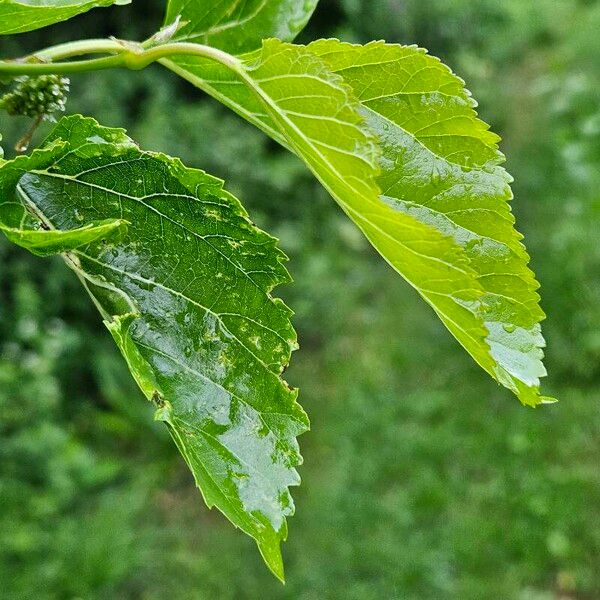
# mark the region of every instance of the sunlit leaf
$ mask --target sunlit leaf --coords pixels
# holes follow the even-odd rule
[[[244,56],[245,75],[239,76],[219,64],[187,56],[163,63],[227,105],[303,158],[322,182],[380,252],[428,301],[454,336],[487,372],[515,393],[523,403],[533,405],[549,400],[538,395],[539,378],[546,373],[541,362],[543,340],[538,322],[544,317],[538,303],[537,284],[527,265],[527,257],[507,202],[511,197],[510,178],[499,165],[504,159],[497,149],[498,137],[476,118],[473,101],[459,79],[439,61],[414,48],[374,43],[361,48],[329,39],[303,47],[268,40],[262,50]]]
[[[31,216],[21,221],[38,236],[63,234],[61,249],[65,262],[74,270],[93,299],[143,393],[155,404],[157,420],[164,421],[192,472],[208,506],[217,506],[231,522],[255,539],[268,566],[280,578],[284,578],[279,544],[287,535],[286,518],[295,510],[288,487],[300,483],[295,467],[301,462],[296,436],[308,428],[308,419],[296,401],[296,393],[280,377],[297,342],[287,306],[269,294],[276,285],[290,280],[275,239],[253,226],[239,202],[222,188],[221,181],[165,155],[141,151],[121,130],[103,128],[91,119],[72,117],[63,119],[40,150],[0,168],[1,214],[7,216],[13,229],[18,211]],[[108,220],[128,226],[95,240],[83,240],[88,225]]]
[[[369,128],[376,134],[383,153],[381,164],[382,172],[378,180],[384,201],[397,210],[410,215],[451,237],[463,247],[485,293],[482,299],[483,318],[489,333],[487,340],[495,360],[492,375],[509,388],[526,404],[539,404],[539,378],[546,374],[542,361],[544,343],[539,323],[545,316],[539,306],[538,284],[527,265],[529,258],[521,241],[522,235],[516,231],[508,202],[513,197],[509,185],[512,179],[500,165],[505,159],[498,149],[499,138],[476,116],[474,101],[461,80],[436,58],[428,55],[424,49],[374,42],[362,47],[333,40],[321,40],[310,45],[309,49],[323,58],[334,72],[341,74],[362,103]],[[476,359],[487,349],[473,346],[468,340],[459,340]]]
[[[446,180],[444,169],[434,170],[429,148],[422,146],[422,156],[406,164],[411,170],[404,171],[401,160],[408,160],[409,142],[385,137],[394,134],[394,122],[376,125],[372,111],[359,104],[342,67],[335,74],[336,65],[323,46],[301,47],[270,40],[258,51],[244,56],[245,71],[242,77],[214,62],[186,56],[164,64],[217,98],[300,156],[389,263],[421,293],[451,332],[485,370],[518,395],[523,403],[534,405],[542,401],[537,391],[538,379],[544,372],[540,362],[542,340],[538,322],[541,316],[533,277],[526,268],[524,252],[506,202],[510,194],[507,175],[497,164],[501,160],[494,146],[498,138],[474,117],[471,100],[463,100],[469,113],[463,119],[484,140],[479,142],[469,134],[451,137],[456,146],[452,152],[473,163],[468,166],[455,165],[460,172],[472,173],[472,192],[458,197],[456,209],[498,217],[499,250],[507,239],[516,255],[508,259],[478,250],[479,240],[459,236],[453,228],[440,226],[439,220],[424,218],[422,210],[402,210],[390,196],[390,180],[400,185],[407,179],[405,202],[416,188],[419,193],[413,203]],[[492,301],[490,285],[508,286],[514,281],[518,282],[514,294],[524,293],[536,321],[512,320],[507,310],[519,301],[498,308],[502,291]],[[403,85],[412,75],[401,72],[379,73],[370,87]],[[435,130],[436,116],[431,111],[420,117]],[[437,100],[451,99],[452,89],[443,88]],[[433,58],[433,64],[451,77],[449,70]],[[494,242],[482,236],[484,249]],[[483,160],[485,168],[476,166]]]

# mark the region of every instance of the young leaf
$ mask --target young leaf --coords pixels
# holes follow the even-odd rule
[[[106,240],[116,234],[126,233],[128,222],[118,219],[107,219],[96,223],[92,222],[82,227],[64,231],[57,230],[10,228],[0,223],[0,229],[10,241],[22,247],[39,256],[48,256],[72,250],[99,240]]]
[[[321,40],[309,45],[309,49],[324,59],[333,71],[342,75],[362,104],[369,128],[374,132],[383,151],[379,184],[382,190],[382,199],[396,210],[406,213],[448,235],[464,248],[485,292],[482,301],[482,313],[488,333],[487,341],[496,363],[491,374],[529,405],[540,404],[539,378],[547,374],[542,363],[544,341],[539,323],[545,316],[539,305],[538,284],[527,265],[529,258],[521,241],[523,236],[514,229],[514,220],[508,201],[513,198],[509,185],[512,179],[500,165],[505,159],[498,149],[499,136],[489,131],[489,126],[477,118],[474,101],[461,80],[445,65],[419,48],[374,42],[365,46],[353,45],[333,40]],[[468,340],[460,340],[476,359],[486,349],[473,346]]]
[[[129,4],[131,0],[6,0],[0,0],[0,35],[20,33],[37,29],[63,21],[96,7]]]
[[[255,539],[268,566],[280,579],[284,578],[279,544],[287,535],[286,517],[295,511],[288,487],[300,483],[296,468],[301,461],[296,437],[308,428],[308,419],[296,400],[297,393],[280,378],[297,340],[290,322],[291,310],[269,294],[276,285],[290,280],[275,240],[252,224],[238,201],[223,189],[221,181],[201,171],[187,168],[177,159],[141,150],[120,130],[104,128],[91,119],[72,117],[62,120],[40,150],[0,171],[6,205],[21,201],[44,228],[66,233],[102,220],[129,223],[125,232],[81,245],[81,238],[61,248],[66,263],[75,271],[95,302],[141,390],[156,405],[156,418],[166,423],[209,507],[216,506],[233,523]]]
[[[539,378],[546,373],[541,362],[543,341],[538,323],[544,315],[538,305],[537,284],[527,265],[527,257],[508,206],[510,178],[499,165],[503,158],[496,148],[498,137],[476,118],[472,97],[446,66],[414,48],[373,43],[363,48],[327,39],[305,48],[268,40],[261,51],[243,56],[245,72],[241,78],[217,63],[188,57],[162,63],[214,96],[302,157],[379,251],[423,295],[456,338],[486,371],[515,393],[524,404],[535,405],[547,400],[538,394]],[[420,240],[419,253],[439,262],[437,273],[427,269],[413,256],[406,256],[407,247],[400,249],[406,227],[413,227],[412,244]],[[374,150],[362,153],[360,166],[356,160],[367,136],[384,152],[377,159],[381,172],[374,172]],[[341,97],[345,96],[345,108],[354,112],[354,131],[341,125]],[[442,264],[456,267],[444,273]]]
[[[286,41],[292,41],[304,27],[314,11],[319,0],[227,0],[216,2],[209,0],[198,0],[194,2],[187,0],[169,0],[165,21],[165,25],[172,23],[180,15],[182,24],[173,39],[210,45],[235,54],[254,50],[260,46],[263,38],[276,37]]]

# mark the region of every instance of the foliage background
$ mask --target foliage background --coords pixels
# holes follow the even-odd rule
[[[205,507],[165,430],[151,421],[152,411],[137,390],[88,299],[58,259],[41,262],[0,239],[0,597],[8,599],[212,599],[247,598],[334,599],[431,598],[547,600],[600,598],[600,102],[600,2],[593,0],[323,0],[303,37],[330,36],[362,42],[378,38],[426,46],[463,76],[481,105],[480,114],[502,135],[515,190],[514,209],[541,279],[548,345],[546,390],[562,400],[557,406],[526,410],[475,367],[413,292],[380,260],[298,161],[202,94],[155,66],[140,73],[98,72],[73,79],[69,110],[91,114],[107,125],[125,125],[144,148],[162,150],[224,178],[258,223],[281,238],[296,283],[279,292],[295,310],[301,346],[288,373],[312,419],[312,431],[301,439],[305,461],[302,487],[294,493],[298,507],[285,548],[288,584],[283,588],[267,573],[251,541]],[[17,55],[49,44],[89,36],[148,37],[161,20],[161,0],[146,0],[125,8],[104,10],[0,44],[3,55]],[[0,117],[7,149],[27,127],[26,121]]]

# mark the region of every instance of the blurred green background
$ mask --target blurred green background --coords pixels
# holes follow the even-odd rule
[[[362,43],[374,38],[426,46],[461,74],[480,103],[480,113],[502,136],[516,195],[513,207],[542,285],[549,376],[544,389],[562,400],[558,405],[527,410],[477,368],[410,288],[377,256],[297,160],[234,115],[157,66],[136,73],[108,72],[75,77],[68,111],[93,115],[106,125],[125,126],[144,148],[166,151],[225,179],[259,224],[280,238],[296,283],[278,290],[295,311],[301,346],[287,375],[312,419],[312,431],[300,439],[305,461],[302,487],[294,491],[297,508],[284,549],[288,583],[282,587],[264,568],[252,541],[205,506],[166,431],[152,421],[152,409],[133,384],[118,353],[79,284],[58,259],[41,261],[0,239],[0,597],[4,599],[359,599],[600,599],[600,43],[600,1],[586,0],[323,0],[302,40],[328,35]],[[54,43],[90,36],[148,37],[161,21],[161,0],[139,0],[126,8],[99,10],[62,25],[0,42],[2,55],[17,55]],[[26,128],[28,121],[0,116],[7,151]]]

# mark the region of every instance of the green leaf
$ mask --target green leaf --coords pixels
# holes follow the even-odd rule
[[[301,462],[296,436],[308,429],[308,419],[296,400],[297,393],[280,378],[297,340],[290,322],[291,310],[270,294],[275,285],[289,281],[283,254],[276,246],[276,240],[254,226],[237,200],[223,189],[221,181],[201,171],[187,168],[177,159],[141,150],[120,130],[103,128],[91,119],[72,117],[63,119],[39,151],[8,164],[6,175],[0,170],[4,203],[14,208],[3,212],[15,221],[17,199],[48,229],[66,233],[101,220],[128,221],[127,231],[82,245],[80,237],[63,256],[90,293],[142,391],[156,406],[156,419],[164,421],[194,476],[208,506],[216,506],[233,523],[255,539],[269,568],[283,580],[280,543],[287,535],[286,518],[295,511],[288,487],[300,483],[295,467]]]
[[[0,35],[20,33],[37,29],[63,21],[96,7],[109,6],[114,4],[121,5],[128,4],[132,0],[0,0]]]
[[[495,362],[490,372],[498,381],[513,391],[525,404],[535,405],[548,400],[539,396],[539,378],[547,375],[542,362],[544,341],[539,323],[545,316],[539,305],[538,284],[527,265],[529,258],[514,225],[515,221],[508,203],[512,198],[510,186],[512,179],[501,166],[505,158],[498,149],[499,136],[489,131],[489,126],[477,118],[474,101],[461,80],[446,66],[420,48],[373,42],[365,46],[353,45],[333,40],[320,40],[308,46],[310,50],[325,60],[332,71],[342,75],[362,104],[368,126],[376,135],[383,153],[378,181],[384,201],[395,209],[433,227],[463,247],[485,293],[482,299],[482,314],[488,334],[486,340]],[[460,341],[476,360],[489,349],[484,345],[459,337]]]
[[[494,362],[485,341],[487,332],[479,315],[479,299],[483,292],[469,263],[466,252],[446,234],[404,212],[396,210],[381,200],[377,182],[379,155],[376,140],[365,126],[360,107],[351,90],[339,75],[333,74],[325,62],[304,47],[267,40],[261,50],[245,56],[243,64],[238,72],[201,58],[189,56],[161,62],[199,87],[210,93],[281,142],[302,158],[325,187],[381,254],[426,300],[456,337],[475,347],[485,348],[476,358],[485,369],[492,370]]]
[[[542,362],[544,342],[539,323],[544,316],[539,306],[538,285],[527,265],[528,259],[508,204],[511,179],[500,165],[504,158],[497,149],[498,138],[476,117],[475,104],[462,81],[440,62],[420,49],[376,42],[363,47],[326,39],[301,48],[269,39],[261,50],[244,56],[242,75],[208,60],[186,57],[162,63],[227,105],[303,158],[321,181],[389,263],[418,290],[465,349],[492,377],[515,393],[523,403],[532,406],[552,400],[539,395],[539,378],[546,374]]]
[[[275,37],[291,42],[304,27],[314,11],[319,0],[224,0],[217,2],[210,0],[169,0],[165,21],[165,25],[170,25],[179,15],[183,21],[175,36],[175,40],[192,42],[210,45],[235,54],[254,50],[260,47],[263,38]]]
[[[96,241],[109,239],[116,234],[121,235],[127,231],[128,222],[118,219],[108,219],[94,223],[90,223],[80,228],[64,231],[57,230],[10,228],[0,223],[0,229],[10,241],[22,247],[39,256],[48,256],[69,251]]]

